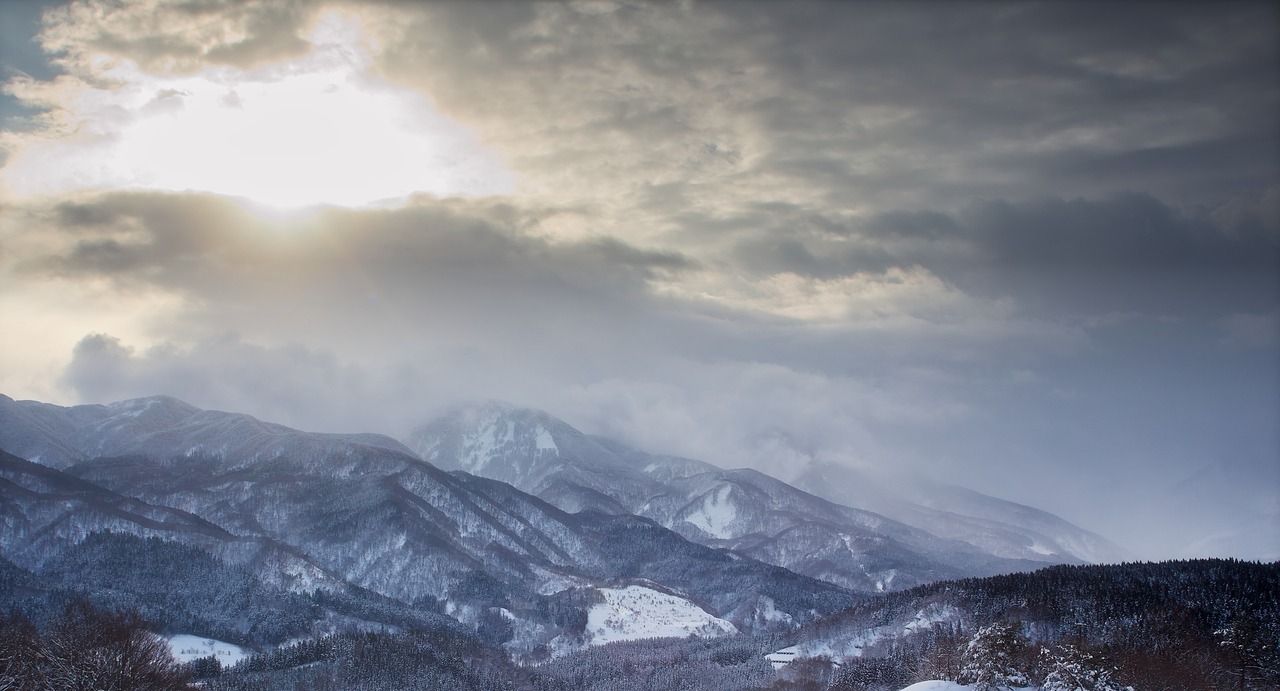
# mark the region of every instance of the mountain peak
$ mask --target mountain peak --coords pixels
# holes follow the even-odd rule
[[[485,401],[455,407],[440,417],[417,428],[411,433],[407,445],[423,459],[447,469],[458,469],[517,484],[539,472],[541,464],[558,462],[564,448],[585,442],[587,437],[566,423],[542,411],[519,407],[501,401]]]
[[[176,420],[200,413],[201,409],[174,397],[163,395],[154,395],[107,403],[104,407],[114,416],[129,418],[156,417],[162,417],[168,420]]]

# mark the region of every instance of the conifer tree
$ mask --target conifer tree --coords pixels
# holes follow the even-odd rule
[[[959,679],[961,683],[973,685],[976,691],[1001,691],[1029,686],[1027,676],[1022,667],[1026,644],[1018,624],[1010,622],[996,622],[977,631],[965,647],[962,656]]]
[[[1042,654],[1046,659],[1047,672],[1041,691],[1133,691],[1132,687],[1123,686],[1114,679],[1114,670],[1094,655],[1071,645],[1065,645],[1055,651],[1044,650]]]

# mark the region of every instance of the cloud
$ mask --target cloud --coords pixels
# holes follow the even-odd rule
[[[1222,213],[1179,209],[1149,195],[1121,194],[1096,199],[1047,197],[1015,201],[1000,200],[976,202],[954,212],[925,209],[889,209],[864,215],[822,216],[788,205],[746,210],[719,223],[757,230],[743,235],[730,250],[736,266],[756,281],[778,274],[796,274],[820,281],[844,280],[848,276],[918,267],[936,277],[947,293],[981,301],[1010,300],[1020,314],[1084,324],[1106,314],[1137,313],[1163,317],[1187,317],[1206,322],[1240,309],[1268,310],[1280,299],[1280,238],[1273,212],[1255,203]]]
[[[121,192],[64,202],[38,214],[50,243],[43,255],[29,250],[17,271],[28,281],[111,286],[107,292],[171,295],[174,301],[141,333],[86,336],[77,344],[64,381],[80,400],[102,400],[164,391],[203,405],[246,410],[308,428],[401,430],[455,400],[494,397],[553,410],[595,431],[613,431],[643,446],[710,458],[731,464],[776,465],[784,444],[795,444],[794,457],[922,457],[921,451],[892,452],[861,426],[901,430],[929,419],[951,423],[967,414],[960,397],[965,380],[928,373],[941,360],[982,360],[995,348],[1013,354],[1034,342],[1055,355],[1080,345],[1081,335],[1044,322],[1011,320],[1007,305],[970,300],[918,267],[819,281],[782,274],[767,282],[729,282],[711,267],[674,251],[635,247],[610,238],[559,240],[539,235],[539,224],[550,215],[493,201],[427,200],[397,210],[323,210],[295,216],[267,217],[218,196]],[[668,415],[685,420],[660,434],[653,424]],[[757,429],[772,429],[763,454]],[[829,417],[811,415],[825,404]]]
[[[996,202],[973,206],[962,217],[965,228],[980,256],[973,268],[955,267],[954,280],[975,293],[1018,294],[1028,309],[1064,311],[1075,315],[1119,311],[1211,317],[1232,306],[1262,308],[1280,297],[1280,235],[1255,228],[1223,227],[1204,215],[1180,212],[1147,195],[1123,195],[1102,200],[1047,200],[1016,204]]]
[[[67,41],[85,53],[57,79],[12,78],[6,88],[23,102],[44,109],[31,130],[5,133],[0,142],[11,154],[0,174],[4,194],[18,199],[117,188],[209,191],[281,207],[333,204],[350,206],[376,204],[419,194],[478,196],[510,193],[515,181],[496,155],[480,146],[465,127],[439,114],[424,94],[388,83],[371,66],[372,39],[361,28],[357,10],[308,8],[305,50],[285,55],[269,54],[264,65],[223,65],[210,57],[220,50],[202,45],[214,39],[189,32],[237,33],[240,22],[256,26],[257,19],[230,17],[220,24],[212,7],[168,4],[161,9],[182,14],[170,27],[173,37],[144,29],[142,46],[96,35],[111,30],[112,21],[87,25],[82,15],[101,8],[92,4],[70,5],[46,16],[46,44],[73,29],[94,34],[88,37],[72,32]],[[147,41],[157,42],[167,56],[185,46],[194,61],[182,69],[154,64]],[[236,4],[245,15],[269,14],[275,24],[274,5]],[[197,17],[194,24],[182,22],[190,14]],[[130,16],[134,6],[119,11]],[[73,60],[63,50],[61,61]]]
[[[779,472],[794,472],[812,457],[868,462],[887,451],[876,432],[902,425],[905,421],[939,423],[965,419],[964,405],[933,389],[925,393],[921,381],[872,388],[856,380],[795,371],[779,365],[743,362],[699,363],[667,356],[662,370],[573,383],[548,381],[543,370],[523,370],[462,352],[435,356],[417,361],[366,366],[347,361],[326,350],[295,344],[265,346],[228,334],[185,344],[163,342],[140,350],[107,334],[88,334],[76,344],[63,380],[82,400],[109,401],[166,392],[205,407],[251,413],[265,419],[323,431],[379,431],[399,435],[459,401],[493,397],[547,407],[588,430],[630,440],[642,446],[713,460],[729,466],[773,467]],[[845,422],[837,429],[827,423],[833,418]],[[497,367],[498,372],[487,376],[482,370]]]
[[[719,208],[761,199],[828,206],[955,207],[978,197],[1107,195],[1119,189],[1143,190],[1190,200],[1215,199],[1274,173],[1274,161],[1240,158],[1240,151],[1274,151],[1275,64],[1274,8],[1263,5],[1238,6],[1233,13],[1142,6],[1116,14],[1105,32],[1097,30],[1093,8],[1041,6],[1014,9],[997,5],[936,8],[801,3],[737,13],[715,4],[666,7],[621,3],[612,11],[583,11],[580,6],[435,6],[405,18],[387,35],[380,62],[391,76],[430,91],[448,112],[475,124],[485,137],[558,194],[622,197],[629,212],[655,186],[680,183],[684,200]],[[1151,152],[1184,151],[1179,166]]]
[[[331,354],[295,344],[277,347],[266,347],[245,342],[230,334],[185,345],[163,342],[140,351],[107,334],[88,334],[76,344],[63,381],[85,400],[110,401],[149,395],[162,390],[215,409],[253,413],[267,420],[284,422],[310,429],[361,431],[375,428],[365,406],[375,402],[385,410],[394,392],[404,393],[411,382],[396,383],[383,378],[388,372],[370,371],[338,362]]]
[[[67,399],[94,400],[164,392],[309,428],[397,431],[455,399],[495,397],[549,409],[580,425],[655,449],[785,472],[810,458],[905,466],[1056,509],[1094,528],[1133,525],[1153,505],[1136,490],[1227,455],[1254,469],[1277,453],[1274,315],[1280,302],[1280,131],[1275,4],[1122,6],[1100,23],[1092,5],[789,3],[739,6],[713,3],[139,3],[119,7],[80,1],[50,15],[40,38],[63,74],[12,78],[5,87],[26,105],[46,109],[30,130],[2,134],[9,174],[24,160],[58,163],[51,171],[93,176],[56,155],[112,145],[139,118],[192,112],[203,97],[222,111],[253,108],[254,92],[239,82],[263,83],[346,44],[316,38],[332,10],[361,27],[358,83],[410,94],[464,129],[511,174],[492,196],[460,199],[456,188],[430,189],[393,207],[274,213],[212,194],[111,189],[6,197],[0,213],[0,310],[43,341],[0,343],[0,357],[48,380],[64,369]],[[227,78],[208,94],[182,85],[194,76]],[[29,386],[37,375],[0,372],[0,386]]]
[[[57,55],[56,63],[67,71],[95,76],[102,72],[101,55],[134,61],[146,69],[167,72],[191,72],[213,63],[245,68],[300,54],[308,45],[301,34],[319,3],[297,1],[230,3],[213,0],[174,2],[151,0],[123,5],[77,0],[46,11],[39,39],[46,52]]]
[[[251,335],[284,331],[298,340],[388,349],[376,339],[387,337],[407,352],[412,345],[451,340],[511,344],[552,359],[576,340],[602,350],[579,357],[625,366],[673,349],[710,360],[721,357],[785,362],[789,366],[826,371],[852,353],[894,351],[909,362],[999,347],[1015,350],[1036,343],[1048,350],[1080,338],[1069,327],[1015,314],[1009,298],[974,298],[942,280],[927,265],[903,264],[870,271],[855,267],[817,277],[782,269],[752,277],[671,249],[643,248],[604,236],[561,241],[540,230],[557,212],[493,201],[429,200],[401,209],[376,211],[320,210],[294,216],[266,217],[240,204],[210,195],[121,193],[59,203],[35,217],[47,218],[45,250],[28,249],[16,269],[29,277],[109,282],[121,290],[156,290],[180,296],[188,305],[176,319],[189,334],[230,330]]]

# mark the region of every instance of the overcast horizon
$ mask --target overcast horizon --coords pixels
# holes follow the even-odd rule
[[[457,402],[496,399],[545,410],[582,429],[647,449],[792,477],[812,461],[911,471],[1053,512],[1146,558],[1210,555],[1280,560],[1280,8],[1276,3],[586,3],[154,2],[0,3],[0,324],[0,394],[70,405],[159,394],[315,431],[374,431],[399,436]]]

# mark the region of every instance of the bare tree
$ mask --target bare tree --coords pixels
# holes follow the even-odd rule
[[[34,625],[24,616],[16,612],[9,615],[0,614],[0,691],[33,691],[37,688],[38,634]]]
[[[86,601],[77,601],[67,606],[45,636],[39,636],[32,626],[28,632],[31,641],[33,664],[21,668],[13,689],[37,688],[55,691],[185,691],[192,688],[171,655],[167,644],[149,631],[139,616],[132,612],[108,612],[97,609]]]

